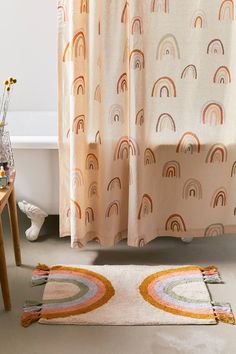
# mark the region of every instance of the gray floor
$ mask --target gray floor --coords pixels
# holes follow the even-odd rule
[[[236,326],[222,324],[207,326],[170,326],[148,327],[107,327],[51,326],[41,325],[37,323],[26,329],[20,326],[19,321],[22,305],[26,299],[40,299],[44,287],[31,288],[30,283],[32,269],[39,262],[49,264],[63,263],[68,264],[171,264],[195,264],[204,266],[213,264],[217,266],[226,284],[211,285],[210,290],[215,300],[230,302],[236,315],[236,237],[232,236],[210,239],[195,239],[192,243],[187,245],[176,239],[168,238],[156,240],[141,250],[129,248],[123,243],[112,249],[100,249],[96,244],[92,244],[85,250],[70,249],[69,239],[59,239],[57,227],[58,221],[57,217],[51,217],[46,224],[38,242],[30,243],[25,240],[23,233],[29,222],[23,218],[20,223],[22,238],[22,251],[23,265],[19,268],[15,268],[11,239],[5,217],[4,221],[5,241],[9,278],[13,308],[12,312],[4,313],[2,301],[0,296],[0,354],[70,354],[74,353],[93,354],[173,354],[177,353],[186,354],[236,354]]]

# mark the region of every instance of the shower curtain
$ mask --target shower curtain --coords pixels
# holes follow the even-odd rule
[[[142,246],[158,236],[213,236],[236,232],[236,44],[236,30],[233,0],[70,0],[58,2],[59,36],[59,135],[60,157],[60,220],[61,236],[71,235],[72,247],[81,247],[91,240],[97,240],[101,245],[112,246],[126,237],[130,246]]]

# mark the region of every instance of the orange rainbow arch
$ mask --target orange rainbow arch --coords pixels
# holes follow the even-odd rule
[[[142,201],[139,210],[138,216],[138,220],[142,219],[141,218],[146,216],[153,212],[153,203],[151,198],[148,194],[144,194],[142,198]]]
[[[113,104],[110,109],[109,116],[109,121],[111,124],[118,123],[123,123],[124,121],[124,114],[123,107],[121,105],[117,104]]]
[[[235,161],[232,166],[231,173],[231,177],[234,177],[236,174],[236,161]]]
[[[159,43],[157,48],[156,57],[157,60],[161,60],[165,58],[166,57],[171,57],[174,59],[180,59],[180,52],[179,48],[178,43],[175,36],[172,34],[168,33],[163,37],[162,38]]]
[[[156,162],[155,154],[154,153],[152,149],[148,148],[146,148],[144,154],[144,163],[145,167],[147,165],[155,164]]]
[[[180,178],[180,171],[181,171],[179,162],[175,161],[169,161],[164,164],[162,173],[162,177],[171,178]]]
[[[110,191],[116,188],[121,189],[121,181],[119,177],[114,177],[116,178],[111,179],[109,183],[108,182],[107,191]]]
[[[224,0],[221,4],[219,11],[219,15],[218,16],[219,21],[229,20],[232,21],[234,20],[234,1],[232,0]]]
[[[76,168],[72,171],[71,178],[71,184],[73,188],[75,187],[84,185],[84,179],[83,174],[81,170],[82,169]]]
[[[65,47],[63,54],[63,59],[62,57],[63,62],[67,62],[65,61],[70,59],[69,51],[70,49],[70,42],[68,42]]]
[[[141,109],[136,115],[135,124],[139,126],[142,126],[144,123],[144,109]]]
[[[200,153],[200,142],[196,134],[195,134],[191,132],[186,132],[181,138],[176,150],[177,153],[182,152],[186,153],[190,152],[191,154],[196,153]]]
[[[214,208],[218,207],[219,206],[226,206],[227,202],[227,197],[225,188],[222,187],[218,189],[214,192],[211,202],[211,206]]]
[[[127,0],[126,2],[123,9],[121,17],[121,23],[127,23],[128,19],[128,12],[129,4]]]
[[[151,3],[151,12],[158,12],[169,13],[169,0],[152,0]]]
[[[95,181],[91,183],[88,189],[88,197],[91,198],[95,196],[98,196],[98,186],[96,181]]]
[[[142,71],[140,70],[144,69],[145,65],[144,53],[141,50],[137,49],[134,49],[130,54],[129,60],[131,68],[135,70],[137,70]]]
[[[71,91],[72,95],[85,95],[85,80],[84,76],[77,76],[79,77],[75,78],[73,82],[71,87]]]
[[[72,199],[71,200],[71,210],[74,210],[75,212],[75,216],[79,218],[80,220],[82,217],[82,215],[81,208],[78,202]]]
[[[216,102],[208,102],[208,103],[204,105],[202,112],[202,122],[203,124],[214,125],[220,125],[224,124],[224,117],[225,115],[223,106],[220,103]]]
[[[60,21],[63,22],[67,22],[68,20],[67,9],[65,4],[59,4],[57,7],[58,13],[59,23]]]
[[[202,188],[201,183],[197,180],[193,178],[189,178],[185,183],[183,189],[182,198],[188,200],[186,199],[192,198],[199,199],[197,200],[202,199]]]
[[[80,3],[80,13],[88,13],[89,11],[89,4],[88,0],[81,0]]]
[[[86,58],[86,43],[85,36],[83,31],[78,31],[80,32],[76,33],[72,41],[72,51],[71,56],[72,54],[72,61],[74,57],[77,58],[80,56],[82,56],[85,60]]]
[[[117,144],[114,155],[114,160],[120,160],[118,159],[124,160],[122,159],[127,158],[131,155],[134,156],[139,155],[139,148],[135,140],[129,137],[125,136],[126,137],[121,137]]]
[[[80,115],[76,117],[75,117],[73,121],[72,127],[72,131],[76,134],[78,134],[80,129],[83,133],[84,132],[85,126],[85,115]]]
[[[216,224],[212,224],[208,226],[205,230],[205,234],[204,235],[205,237],[220,236],[224,234],[225,233],[224,229],[224,225],[220,223],[214,223]]]
[[[87,207],[85,211],[85,223],[86,225],[93,222],[94,220],[94,211],[91,207]]]
[[[192,18],[192,20],[191,27],[197,29],[195,28],[199,28],[202,29],[207,27],[207,21],[205,12],[201,10],[197,10],[194,14]]]
[[[162,132],[164,130],[168,130],[166,129],[176,132],[176,127],[175,122],[173,118],[170,114],[166,113],[162,113],[159,117],[156,126],[156,132]]]
[[[212,146],[209,151],[206,158],[206,163],[213,163],[217,162],[222,163],[227,161],[227,148],[222,144],[216,144]]]
[[[181,79],[184,79],[188,77],[189,74],[191,78],[196,79],[198,78],[197,69],[195,65],[191,64],[187,66],[186,66],[182,72],[181,75]]]
[[[102,143],[100,131],[97,131],[96,135],[95,136],[95,143],[102,145],[100,144]]]
[[[220,66],[216,71],[213,78],[213,82],[219,84],[227,84],[231,83],[231,74],[229,70],[226,66]]]
[[[181,215],[177,214],[173,214],[171,215],[170,215],[166,222],[165,226],[165,230],[168,231],[178,232],[182,231],[186,232],[186,228],[185,223]]]
[[[166,76],[158,79],[154,84],[152,90],[151,97],[156,97],[157,95],[162,98],[165,93],[167,98],[172,97],[176,97],[176,88],[173,80],[169,77],[167,77]]]
[[[94,100],[100,103],[101,103],[102,100],[101,95],[101,88],[99,84],[96,86],[96,87],[94,95]]]
[[[125,73],[123,73],[118,80],[117,85],[117,94],[121,93],[119,92],[124,92],[128,90],[128,85],[127,74]]]
[[[136,33],[142,34],[143,32],[143,27],[142,18],[138,16],[137,16],[133,18],[131,22],[131,34],[134,35]]]
[[[213,39],[213,40],[209,42],[207,49],[207,54],[222,55],[226,54],[225,53],[224,46],[221,40],[219,39]]]
[[[86,169],[91,170],[98,170],[99,168],[99,163],[97,158],[94,153],[89,153],[86,158]]]
[[[105,217],[110,217],[114,215],[116,216],[119,215],[120,209],[120,204],[118,200],[114,200],[116,201],[111,202],[107,208],[105,215]]]

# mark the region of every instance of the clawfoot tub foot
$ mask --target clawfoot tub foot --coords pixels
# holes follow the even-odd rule
[[[38,207],[27,202],[23,200],[22,202],[18,202],[18,205],[21,211],[26,214],[26,215],[31,221],[31,227],[27,229],[25,233],[26,237],[29,241],[33,241],[37,240],[38,237],[42,226],[48,214]]]
[[[191,243],[193,241],[193,237],[183,237],[181,238],[182,242],[187,243]]]

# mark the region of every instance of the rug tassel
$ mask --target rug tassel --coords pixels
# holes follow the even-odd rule
[[[33,322],[37,322],[40,318],[41,317],[42,303],[37,302],[33,301],[28,301],[24,304],[23,308],[23,312],[21,316],[21,324],[23,327],[27,327],[31,325]]]
[[[235,320],[230,304],[228,303],[212,302],[212,305],[215,317],[218,322],[222,322],[230,324],[235,324]]]
[[[38,263],[38,266],[37,264],[36,269],[46,271],[50,271],[50,267],[46,266],[48,265]]]
[[[47,282],[50,270],[50,269],[47,265],[39,263],[35,269],[32,274],[32,283],[31,281],[32,286],[36,286],[44,284]]]
[[[203,274],[203,279],[205,283],[210,283],[214,284],[219,283],[223,283],[223,282],[217,269],[215,266],[208,266],[210,267],[201,268],[202,276]]]

